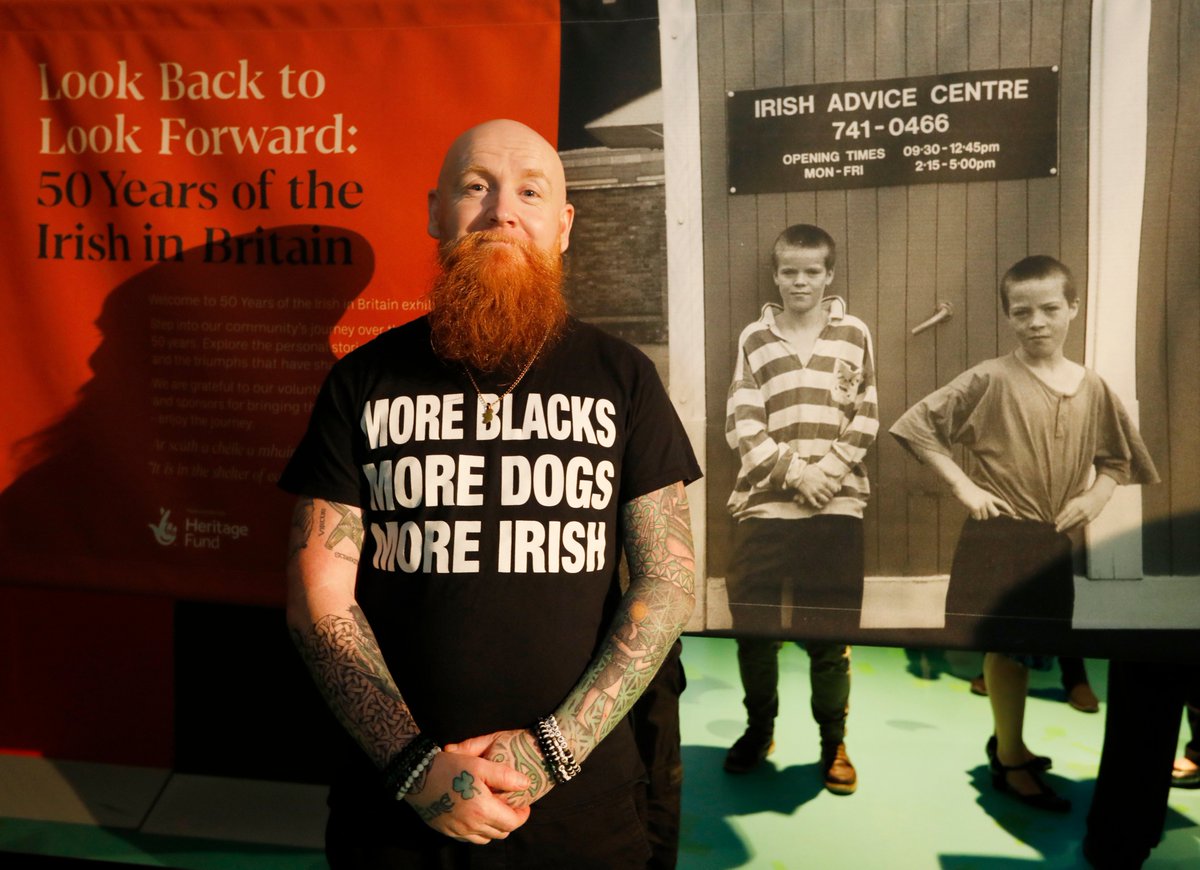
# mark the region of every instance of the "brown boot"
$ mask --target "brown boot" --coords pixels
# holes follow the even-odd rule
[[[821,771],[824,781],[825,788],[834,794],[845,795],[851,794],[856,790],[857,784],[856,771],[848,756],[844,742],[840,742],[835,746],[822,749]]]
[[[1087,713],[1095,713],[1099,711],[1100,705],[1099,700],[1090,686],[1086,681],[1072,686],[1067,693],[1067,702],[1073,709]]]

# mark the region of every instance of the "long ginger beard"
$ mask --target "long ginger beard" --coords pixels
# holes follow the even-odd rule
[[[473,232],[441,248],[440,255],[441,269],[430,292],[432,310],[429,316],[434,350],[444,359],[466,363],[481,372],[516,376],[543,346],[556,336],[566,321],[561,255],[524,240],[516,240],[498,232]]]

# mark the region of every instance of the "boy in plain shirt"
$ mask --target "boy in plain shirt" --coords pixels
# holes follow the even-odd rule
[[[869,491],[864,456],[877,435],[878,417],[870,334],[864,322],[847,314],[842,299],[823,295],[833,280],[836,250],[833,239],[819,227],[799,223],[784,230],[773,245],[773,277],[782,301],[764,306],[761,317],[742,331],[727,407],[726,441],[741,457],[737,480],[727,505],[735,519],[734,555],[727,583],[748,721],[746,732],[726,754],[725,770],[736,773],[752,770],[771,750],[778,703],[778,664],[781,591],[790,588],[794,630],[829,637],[857,630],[863,575],[863,511]],[[821,773],[827,790],[847,795],[856,789],[856,773],[844,746],[849,694],[850,648],[839,639],[804,642],[810,660],[811,706],[821,737]]]
[[[1013,353],[978,364],[911,407],[889,431],[922,462],[932,467],[969,511],[953,559],[946,605],[947,628],[957,620],[981,620],[974,641],[985,650],[1003,649],[1032,624],[1056,620],[1065,632],[1070,626],[1074,602],[1073,538],[1100,513],[1118,484],[1157,482],[1156,471],[1138,433],[1115,394],[1096,373],[1064,357],[1063,346],[1080,306],[1070,270],[1055,258],[1037,254],[1019,261],[1005,274],[1000,287],[1002,310],[1020,345]],[[1022,728],[1029,668],[1049,669],[1053,657],[987,653],[983,664],[995,725],[987,747],[994,788],[1040,809],[1066,813],[1071,806],[1037,775],[1051,765],[1048,757],[1035,755],[1023,742]],[[950,451],[955,444],[965,445],[969,458],[966,471],[955,462]]]

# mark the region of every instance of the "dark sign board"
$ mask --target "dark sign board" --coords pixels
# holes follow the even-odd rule
[[[728,93],[727,109],[728,173],[730,193],[762,193],[1042,177],[1057,174],[1058,67],[1042,67],[983,71],[872,81],[784,87]]]

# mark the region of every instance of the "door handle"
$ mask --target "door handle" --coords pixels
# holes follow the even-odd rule
[[[937,303],[934,315],[911,329],[911,334],[914,336],[945,321],[949,321],[953,316],[953,307],[951,303],[947,301],[941,301]]]

